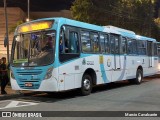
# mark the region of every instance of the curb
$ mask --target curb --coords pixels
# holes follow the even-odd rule
[[[13,99],[19,97],[24,97],[31,96],[36,94],[40,94],[41,92],[34,91],[30,91],[26,92],[25,91],[21,92],[18,91],[18,92],[12,94],[0,95],[0,101],[3,100]]]
[[[160,78],[160,74],[157,74],[153,75],[153,77],[158,78]]]
[[[16,94],[12,94],[0,95],[0,102],[2,100],[6,100],[11,99],[22,96],[24,96],[20,93],[14,93]]]

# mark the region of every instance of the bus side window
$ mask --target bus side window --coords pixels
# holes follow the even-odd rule
[[[121,54],[126,54],[127,52],[127,42],[126,38],[122,37],[121,47],[122,45],[121,49],[122,48],[121,52],[123,53]]]
[[[78,33],[76,32],[71,31],[69,34],[69,38],[68,51],[70,53],[77,53],[79,52],[78,48],[79,49],[78,45],[79,47],[78,42]]]
[[[119,40],[120,40],[118,35],[114,34],[110,34],[110,40],[111,46],[110,44],[111,53],[114,54],[119,54],[119,50],[120,46],[118,45],[120,45]]]
[[[157,43],[157,49],[159,62],[160,64],[160,43]]]
[[[91,52],[91,42],[90,38],[89,33],[88,31],[81,31],[81,39],[82,47],[82,51],[88,53],[86,52]]]
[[[133,53],[132,48],[132,40],[130,39],[128,39],[128,54],[132,54]]]
[[[115,52],[115,39],[113,35],[110,35],[110,42],[111,54],[114,54]]]
[[[115,35],[114,38],[115,36],[115,54],[119,54],[119,36]]]
[[[72,27],[64,26],[61,31],[60,35],[59,46],[59,58],[60,62],[65,62],[72,59],[78,58],[80,54],[78,53],[80,52],[79,47],[79,35],[76,28]]]
[[[110,52],[110,45],[109,36],[107,35],[105,35],[105,50],[108,55]]]
[[[70,31],[69,34],[69,39],[65,38],[65,36],[63,32],[61,32],[59,45],[59,49],[60,53],[64,53],[62,54],[67,53],[78,53],[79,51],[78,37],[78,33],[73,31]]]
[[[101,52],[104,53],[105,53],[105,36],[104,35],[100,35],[100,40]]]
[[[147,55],[146,51],[147,52],[146,50],[147,46],[146,41],[139,40],[138,42],[137,40],[138,44],[138,54],[141,55]],[[151,50],[150,49],[150,51],[151,51]]]
[[[154,56],[155,56],[159,55],[157,53],[157,43],[154,43]]]
[[[106,53],[109,54],[110,52],[110,48],[109,37],[106,33],[105,35],[101,34],[100,37],[100,41],[101,51],[102,53]]]
[[[92,52],[95,53],[99,52],[99,43],[98,34],[96,33],[92,33],[91,31],[90,36],[92,44]]]
[[[136,55],[138,51],[137,50],[137,41],[134,39],[132,39],[132,48],[133,54],[135,54]]]

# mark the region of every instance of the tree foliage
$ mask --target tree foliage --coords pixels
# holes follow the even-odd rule
[[[160,28],[160,18],[158,18],[154,20],[155,24]]]
[[[72,15],[74,19],[79,20],[85,22],[91,23],[99,25],[111,25],[116,26],[135,31],[138,34],[153,37],[159,39],[156,34],[160,34],[160,33],[156,33],[155,35],[155,32],[158,32],[157,24],[155,24],[154,19],[154,13],[155,1],[157,0],[75,0],[71,8]]]
[[[89,22],[90,24],[90,15],[88,15],[92,12],[90,11],[91,9],[91,0],[75,0],[77,1],[73,2],[73,6],[71,8],[72,15],[74,16],[74,19],[79,20],[85,22]]]

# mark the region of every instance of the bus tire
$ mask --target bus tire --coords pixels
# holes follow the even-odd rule
[[[86,74],[84,74],[82,79],[81,88],[81,94],[85,96],[90,94],[92,90],[92,77],[90,75]]]
[[[138,69],[136,73],[136,77],[134,81],[135,81],[135,84],[140,84],[142,82],[143,78],[143,73],[141,69]]]

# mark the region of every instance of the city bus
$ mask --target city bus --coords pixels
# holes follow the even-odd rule
[[[111,26],[99,26],[65,18],[48,18],[44,19],[40,19],[28,22],[21,25],[16,28],[15,32],[12,46],[11,59],[11,83],[12,89],[17,90],[43,91],[46,92],[57,92],[69,90],[74,89],[79,89],[83,95],[88,95],[91,93],[93,86],[104,84],[117,81],[128,80],[133,83],[138,84],[142,82],[144,76],[154,75],[158,70],[157,43],[155,39],[143,36],[136,35],[133,31],[126,30],[124,29]]]

